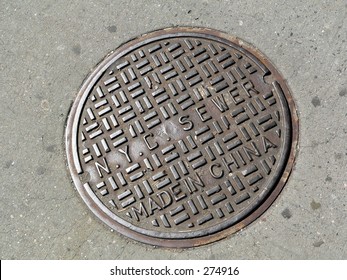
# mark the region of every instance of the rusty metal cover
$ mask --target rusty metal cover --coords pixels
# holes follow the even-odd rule
[[[170,28],[144,35],[129,42],[115,50],[101,62],[83,84],[69,115],[66,131],[66,141],[68,165],[75,185],[83,199],[94,214],[113,229],[136,240],[155,245],[173,247],[185,247],[196,246],[218,240],[242,228],[257,218],[270,206],[285,184],[293,165],[297,140],[298,122],[293,100],[284,80],[267,58],[256,49],[237,38],[210,29],[192,28]]]

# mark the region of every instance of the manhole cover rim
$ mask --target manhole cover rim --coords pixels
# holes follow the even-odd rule
[[[109,226],[118,232],[137,240],[154,245],[170,247],[188,247],[200,245],[212,242],[227,236],[239,230],[258,218],[271,205],[283,188],[293,167],[298,137],[298,121],[296,109],[291,93],[285,81],[279,72],[273,65],[267,57],[256,48],[240,39],[216,30],[204,28],[179,27],[159,30],[138,37],[122,45],[103,59],[88,76],[83,83],[70,111],[65,132],[66,147],[68,166],[70,174],[79,193],[84,201],[96,216]],[[147,43],[172,37],[182,37],[184,36],[203,37],[224,43],[238,49],[244,49],[247,54],[255,57],[268,68],[281,86],[287,105],[283,108],[288,108],[291,125],[291,133],[287,135],[291,138],[291,144],[285,149],[289,152],[288,160],[283,162],[283,168],[276,168],[284,170],[275,170],[280,174],[279,178],[274,177],[273,179],[279,180],[276,187],[273,190],[252,213],[247,214],[245,218],[233,225],[227,225],[223,228],[211,233],[207,231],[191,238],[181,238],[175,234],[167,234],[162,238],[154,231],[158,237],[151,236],[137,231],[137,227],[119,217],[113,213],[97,199],[92,198],[94,194],[86,190],[83,186],[78,175],[78,166],[75,165],[75,157],[78,156],[74,146],[76,141],[71,141],[77,130],[79,114],[84,104],[84,99],[88,96],[90,89],[103,74],[106,69],[115,61],[120,57]]]

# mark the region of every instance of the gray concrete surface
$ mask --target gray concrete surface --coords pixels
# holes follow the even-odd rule
[[[0,255],[1,259],[218,259],[347,259],[347,177],[346,121],[347,115],[347,1],[285,1],[220,1],[212,0],[196,1],[186,0],[164,1],[65,1],[16,1],[2,0],[0,11],[0,125],[1,129],[0,166]],[[300,149],[295,168],[289,182],[273,206],[258,220],[238,234],[211,245],[185,250],[176,250],[156,248],[133,241],[111,231],[95,218],[83,203],[71,182],[65,165],[63,137],[64,126],[70,106],[83,80],[92,68],[109,52],[130,38],[152,30],[173,25],[204,26],[221,30],[239,37],[255,45],[270,58],[286,78],[295,98],[300,118]]]

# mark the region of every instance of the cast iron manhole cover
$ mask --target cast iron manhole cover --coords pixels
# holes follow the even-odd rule
[[[195,28],[171,28],[144,35],[120,47],[103,60],[84,83],[72,107],[66,130],[66,138],[68,165],[74,182],[82,198],[95,215],[112,228],[129,237],[154,245],[174,247],[196,246],[218,240],[246,226],[266,210],[282,189],[292,168],[297,138],[297,118],[292,98],[284,80],[268,59],[257,50],[238,39],[214,30]]]

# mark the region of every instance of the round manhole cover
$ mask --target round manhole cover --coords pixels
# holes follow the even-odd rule
[[[293,101],[285,82],[273,65],[259,51],[238,39],[214,30],[194,28],[171,28],[144,35],[120,47],[102,61],[84,83],[72,107],[66,130],[67,159],[74,183],[86,204],[102,221],[120,233],[140,241],[160,246],[179,247],[196,246],[218,240],[246,226],[266,210],[282,189],[292,168],[297,139],[297,119]]]

